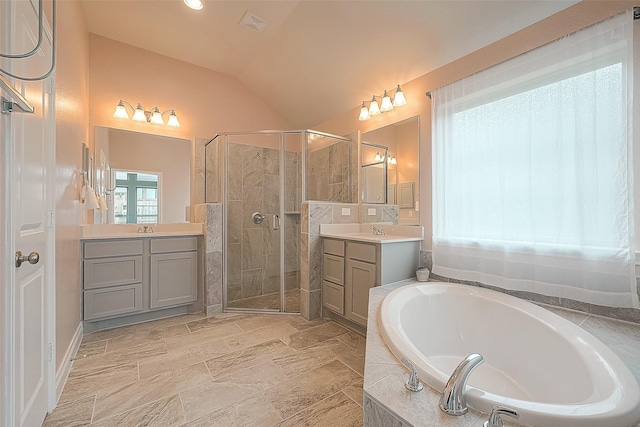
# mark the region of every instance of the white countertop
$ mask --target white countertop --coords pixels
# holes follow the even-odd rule
[[[80,240],[97,239],[111,239],[134,238],[171,237],[172,236],[196,236],[203,235],[203,223],[175,223],[173,224],[158,224],[151,227],[155,230],[151,233],[138,233],[138,225],[134,224],[109,224],[87,225],[81,226]]]
[[[416,241],[420,241],[424,239],[424,228],[419,226],[408,226],[394,225],[386,223],[365,224],[357,223],[350,224],[320,224],[320,236],[332,238],[382,244],[387,243],[394,243]],[[385,235],[374,235],[369,226],[374,225],[379,229],[384,230]]]

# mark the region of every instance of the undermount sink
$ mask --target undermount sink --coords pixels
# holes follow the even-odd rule
[[[405,226],[382,223],[352,223],[348,224],[320,224],[320,235],[324,237],[329,237],[377,243],[391,243],[411,241],[419,241],[424,239],[424,231],[423,227],[417,226]],[[373,225],[378,229],[384,231],[384,235],[374,234],[371,225]]]

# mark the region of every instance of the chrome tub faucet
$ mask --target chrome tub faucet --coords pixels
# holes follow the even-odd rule
[[[483,362],[483,358],[480,354],[474,353],[468,356],[458,365],[449,379],[442,393],[439,404],[440,409],[444,412],[450,415],[462,415],[467,413],[468,409],[464,392],[469,374],[479,365]]]

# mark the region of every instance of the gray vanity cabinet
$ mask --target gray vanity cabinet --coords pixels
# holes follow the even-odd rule
[[[324,237],[323,242],[322,291],[323,307],[358,325],[367,327],[369,289],[375,287],[414,277],[419,262],[419,242],[415,240],[410,241],[379,243],[368,243],[360,241]]]
[[[325,238],[323,242],[324,253],[323,258],[323,305],[328,309],[359,325],[366,326],[369,289],[377,285],[379,276],[376,264],[376,258],[378,251],[375,245]]]
[[[143,241],[121,241],[117,240],[105,242],[84,242],[83,274],[84,302],[84,319],[87,320],[124,315],[141,311],[143,307],[142,293],[143,271]]]
[[[151,240],[151,252],[150,263],[151,267],[150,308],[159,308],[194,302],[197,298],[197,238],[182,238]]]
[[[128,315],[134,321],[151,318],[152,312],[170,307],[184,306],[197,301],[198,275],[198,236],[181,236],[179,237],[143,237],[128,239],[89,240],[83,242],[83,320],[91,322],[102,322],[108,319],[124,318]],[[147,316],[143,318],[134,319],[135,316]]]

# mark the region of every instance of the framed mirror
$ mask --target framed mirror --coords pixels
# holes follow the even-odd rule
[[[399,225],[419,225],[419,122],[419,116],[411,118],[377,129],[364,133],[361,140],[361,203],[382,203],[399,205]],[[382,152],[386,150],[386,156],[383,167],[379,165],[377,171],[373,172],[375,162],[371,161],[372,149],[374,158],[378,150],[382,157]],[[384,192],[384,196],[378,195]]]
[[[190,205],[191,167],[191,141],[184,139],[143,133],[119,129],[95,126],[94,166],[95,190],[105,196],[108,208],[106,212],[96,212],[96,223],[170,223],[189,222],[188,214]]]

